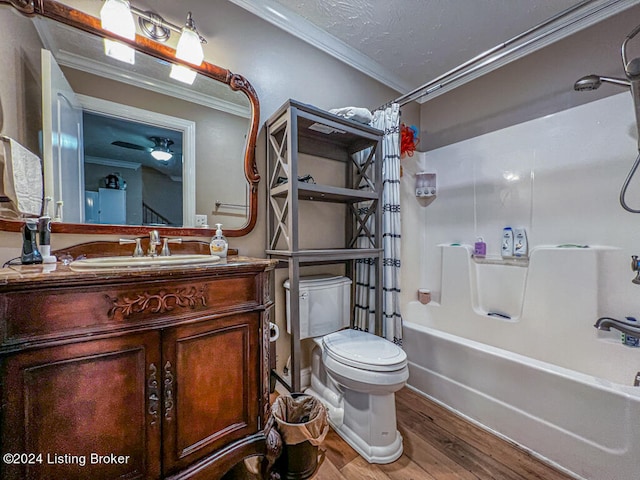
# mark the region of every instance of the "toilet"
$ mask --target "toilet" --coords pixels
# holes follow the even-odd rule
[[[311,357],[311,385],[304,392],[314,395],[326,405],[329,412],[329,422],[337,433],[370,463],[390,463],[400,457],[403,451],[402,438],[396,426],[395,392],[404,386],[408,378],[407,355],[400,347],[385,339],[366,332],[349,329],[351,281],[348,277],[320,275],[300,278],[299,289],[300,313],[300,339],[313,338],[315,344]],[[287,330],[290,331],[291,317],[287,306]],[[289,306],[289,279],[284,283]]]

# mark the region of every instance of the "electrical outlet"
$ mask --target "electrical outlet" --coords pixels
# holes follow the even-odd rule
[[[196,214],[195,217],[195,226],[198,227],[206,227],[207,225],[207,215]]]

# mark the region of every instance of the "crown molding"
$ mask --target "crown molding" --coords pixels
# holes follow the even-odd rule
[[[230,0],[231,2],[320,50],[398,92],[405,92],[410,90],[411,86],[397,75],[382,66],[367,56],[313,24],[303,17],[295,13],[272,0]]]

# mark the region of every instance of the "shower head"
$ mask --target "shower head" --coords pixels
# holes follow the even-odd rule
[[[621,49],[622,62],[624,67],[625,73],[629,80],[640,80],[640,58],[636,58],[630,61],[627,60],[627,46],[628,42],[636,36],[640,31],[640,25],[638,25],[628,34],[623,42]]]
[[[629,87],[631,86],[631,82],[628,80],[611,77],[606,77],[593,74],[582,77],[574,83],[574,90],[579,91],[590,91],[598,89],[602,83],[610,83],[622,86]]]
[[[629,88],[633,100],[636,120],[636,128],[638,135],[638,148],[640,152],[640,58],[636,58],[630,61],[627,60],[627,48],[628,42],[636,36],[640,31],[640,25],[638,25],[627,35],[621,46],[621,53],[626,79],[611,77],[606,77],[593,74],[580,78],[574,85],[574,90],[579,91],[589,91],[596,90],[603,83],[610,83]]]

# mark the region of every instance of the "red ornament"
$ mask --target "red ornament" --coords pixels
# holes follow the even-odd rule
[[[414,128],[408,126],[403,123],[401,125],[400,157],[404,159],[407,155],[411,157],[416,149],[416,146],[419,140],[416,136]]]

